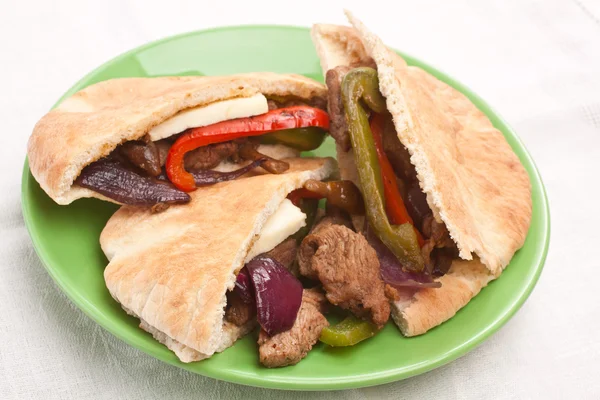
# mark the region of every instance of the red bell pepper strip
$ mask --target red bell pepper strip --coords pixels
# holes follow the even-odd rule
[[[189,129],[178,138],[169,151],[166,162],[166,171],[170,181],[179,189],[188,192],[196,189],[194,178],[184,167],[184,158],[186,153],[195,149],[206,145],[228,141],[242,137],[256,136],[270,132],[279,130],[296,128],[317,127],[329,130],[329,116],[325,111],[307,106],[294,106],[274,110],[256,116],[225,121],[203,127]]]
[[[375,113],[371,119],[370,126],[374,141],[381,171],[384,188],[384,194],[387,214],[391,224],[400,225],[408,222],[414,227],[413,221],[406,208],[397,185],[395,173],[387,156],[384,151],[382,138],[382,134],[385,122],[384,115]],[[418,229],[414,228],[420,247],[424,245],[424,240]]]

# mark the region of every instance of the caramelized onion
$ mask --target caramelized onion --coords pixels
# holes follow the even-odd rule
[[[352,215],[364,215],[364,203],[362,195],[360,191],[352,181],[346,180],[324,182],[312,179],[306,181],[303,187],[310,192],[317,194],[322,198],[327,198],[327,204],[336,206]]]
[[[245,160],[252,160],[254,161],[263,160],[261,167],[270,173],[275,174],[280,174],[288,170],[290,167],[289,163],[269,157],[257,151],[252,143],[247,143],[242,145],[239,152],[240,157]]]
[[[90,189],[118,202],[124,204],[138,206],[152,206],[158,203],[175,204],[190,202],[190,196],[184,192],[177,189],[169,183],[161,182],[149,177],[142,176],[128,169],[115,160],[102,159],[85,167],[75,182],[80,186]]]
[[[197,186],[206,186],[222,182],[236,179],[249,172],[253,169],[267,162],[267,158],[263,158],[254,161],[246,166],[236,170],[228,172],[223,172],[211,170],[201,170],[192,172]]]

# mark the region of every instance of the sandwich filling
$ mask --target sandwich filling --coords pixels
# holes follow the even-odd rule
[[[300,232],[275,246],[262,247],[260,238],[248,255],[245,266],[238,274],[234,290],[229,293],[225,317],[227,321],[241,326],[256,317],[261,327],[258,341],[260,360],[267,367],[277,367],[294,364],[301,360],[318,340],[333,346],[349,346],[375,335],[388,321],[391,313],[390,302],[408,301],[420,290],[441,288],[438,278],[447,273],[454,259],[458,258],[458,251],[444,224],[435,220],[420,186],[407,149],[400,142],[384,100],[378,89],[377,72],[372,62],[360,65],[338,67],[327,72],[328,110],[331,119],[330,133],[336,141],[341,162],[351,155],[358,174],[351,180],[322,182],[311,180],[289,195],[281,210],[295,203],[305,210],[307,231]],[[327,303],[345,310],[350,315],[338,325],[330,326],[324,316]],[[315,223],[307,206],[322,198],[326,199],[326,215]],[[319,287],[303,290],[290,273]],[[276,224],[269,220],[265,226],[263,234]],[[291,226],[294,212],[286,211]],[[276,233],[280,238],[288,235],[282,231]]]
[[[267,367],[280,367],[298,363],[319,340],[331,346],[351,346],[376,334],[390,319],[392,302],[408,301],[421,290],[436,290],[442,286],[437,278],[447,273],[458,251],[444,224],[436,220],[421,189],[408,151],[400,142],[379,87],[377,73],[373,62],[338,68],[327,71],[328,111],[306,105],[289,104],[289,99],[267,99],[267,113],[191,128],[196,122],[191,116],[203,115],[201,110],[188,110],[150,131],[146,142],[133,144],[147,147],[165,145],[166,161],[159,164],[160,172],[154,176],[144,163],[135,164],[127,155],[129,142],[117,148],[113,157],[101,162],[156,182],[169,195],[187,195],[186,190],[197,186],[227,180],[223,174],[234,179],[259,166],[271,173],[281,173],[287,170],[286,162],[265,157],[259,146],[282,141],[308,149],[305,139],[311,134],[302,129],[329,129],[337,144],[340,164],[344,164],[345,180],[327,181],[308,179],[286,197],[266,220],[243,256],[243,267],[239,270],[222,306],[223,323],[244,332],[256,323],[260,326],[258,341],[260,362]],[[348,316],[341,323],[331,326],[324,315],[330,304]],[[214,169],[225,160],[231,163],[250,162],[240,168],[224,172]],[[198,166],[189,161],[195,153],[215,155],[213,160],[195,159]],[[318,211],[319,200],[326,200],[325,212]],[[207,356],[197,354],[184,360],[193,361]],[[166,138],[162,137],[181,129],[185,131]],[[348,160],[357,173],[348,173]],[[215,110],[227,110],[222,103]],[[245,104],[252,105],[257,100],[247,100]],[[97,162],[83,170],[93,169]],[[321,138],[312,144],[319,146]],[[136,169],[126,169],[133,163]]]
[[[239,178],[258,167],[271,174],[280,174],[289,169],[289,164],[279,159],[299,156],[300,151],[312,150],[322,143],[329,123],[324,104],[317,98],[306,101],[294,98],[267,98],[260,93],[251,97],[230,99],[182,111],[151,129],[141,140],[125,142],[118,146],[107,156],[85,167],[75,181],[77,185],[90,189],[116,202],[129,205],[152,207],[152,211],[162,211],[172,204],[187,203],[190,199],[187,193],[198,187]]]
[[[405,269],[423,271],[433,276],[441,276],[448,271],[453,259],[458,258],[458,250],[443,222],[436,221],[420,186],[414,166],[411,162],[409,153],[399,140],[390,114],[385,108],[378,86],[376,67],[372,61],[360,65],[346,66],[339,66],[327,72],[326,81],[329,92],[329,112],[331,120],[330,133],[344,152],[352,150],[358,173],[358,183],[364,193],[382,197],[386,217],[391,225],[412,225],[414,232],[405,251],[410,254],[410,248],[420,247],[421,263],[417,255],[413,261],[389,248],[402,262]],[[384,229],[377,229],[381,216],[371,207],[371,216],[359,231],[368,232],[384,244],[389,233]],[[354,111],[348,107],[352,101],[352,94],[360,95],[355,99],[359,101]],[[348,114],[357,111],[365,114],[366,119],[362,121]],[[374,184],[365,178],[369,172],[376,173]],[[369,158],[369,150],[377,155]],[[350,93],[353,89],[357,93]]]

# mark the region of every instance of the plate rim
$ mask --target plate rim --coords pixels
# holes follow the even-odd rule
[[[33,226],[30,208],[32,207],[27,190],[33,178],[29,171],[28,157],[25,158],[21,181],[21,208],[25,224],[37,255],[46,270],[60,290],[85,314],[104,329],[129,345],[161,361],[200,375],[229,382],[262,388],[296,390],[328,390],[351,389],[378,385],[401,380],[427,372],[460,358],[481,344],[510,320],[528,298],[536,285],[543,270],[549,247],[551,232],[551,220],[548,197],[540,172],[530,153],[518,135],[499,113],[475,92],[438,68],[406,53],[393,49],[412,64],[416,63],[444,77],[444,81],[471,99],[484,106],[504,127],[501,131],[505,136],[505,130],[522,151],[522,155],[531,166],[531,171],[528,171],[531,182],[532,192],[537,188],[540,193],[541,219],[539,229],[541,236],[539,241],[535,243],[535,270],[528,283],[514,300],[505,313],[499,316],[483,330],[462,343],[451,351],[409,369],[405,367],[390,369],[372,374],[362,374],[359,379],[355,376],[332,378],[325,380],[309,380],[302,378],[272,376],[268,377],[245,376],[226,370],[216,374],[212,371],[199,371],[191,369],[191,364],[180,363],[175,360],[158,357],[151,348],[131,338],[107,318],[90,302],[71,289],[63,280],[60,273],[51,266],[42,244],[42,238]],[[126,51],[103,63],[86,74],[70,87],[57,101],[51,109],[55,108],[62,100],[76,91],[82,84],[108,65],[119,61],[133,54],[169,41],[209,32],[244,29],[268,29],[301,30],[308,32],[310,28],[302,26],[270,24],[246,24],[242,25],[229,25],[191,31],[161,38]]]

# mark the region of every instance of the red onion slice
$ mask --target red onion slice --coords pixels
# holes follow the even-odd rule
[[[437,288],[441,287],[441,283],[435,281],[428,275],[409,272],[404,271],[399,265],[395,265],[386,261],[382,263],[382,258],[380,257],[380,273],[384,282],[396,288]]]
[[[258,255],[245,265],[254,288],[257,311],[257,318],[259,323],[269,336],[291,329],[294,324],[301,305],[303,288],[299,280],[280,263],[274,259],[265,255]]]
[[[415,289],[428,288],[440,288],[442,283],[434,281],[430,274],[420,273],[406,271],[398,260],[393,254],[377,237],[368,226],[367,228],[366,237],[370,245],[376,250],[380,265],[380,272],[382,280],[386,283],[396,288],[411,288]]]
[[[243,267],[237,275],[234,290],[237,293],[244,303],[249,304],[255,304],[255,297],[253,288],[249,273],[246,267]]]
[[[80,186],[85,187],[123,204],[138,206],[150,206],[159,203],[177,204],[190,202],[190,196],[186,193],[179,190],[169,183],[161,182],[149,177],[142,176],[113,160],[102,159],[85,167],[75,182]]]

